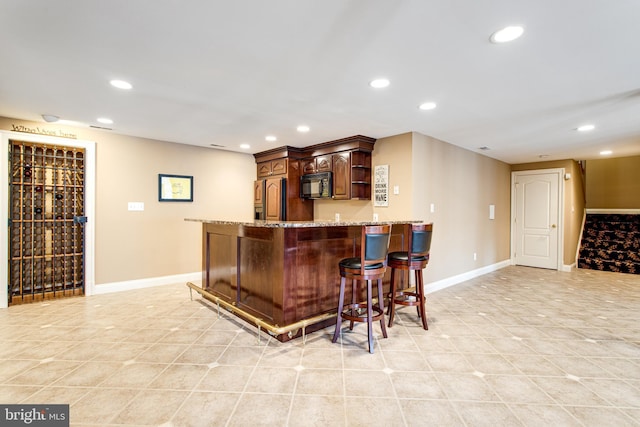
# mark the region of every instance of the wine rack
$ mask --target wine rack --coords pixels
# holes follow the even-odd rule
[[[86,220],[84,213],[84,149],[78,148],[12,141],[10,145],[10,192],[9,281],[8,286],[9,304],[17,304],[67,296],[84,294],[84,224]]]

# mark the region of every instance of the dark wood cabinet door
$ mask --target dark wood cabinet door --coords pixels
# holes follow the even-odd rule
[[[271,175],[271,162],[264,162],[262,163],[258,163],[257,166],[257,174],[258,178],[262,178],[267,177]]]
[[[274,246],[274,229],[270,228],[245,229],[245,233],[237,238],[237,252],[238,256],[237,267],[237,285],[238,295],[237,304],[240,309],[244,309],[268,322],[276,322],[274,315],[278,307],[274,302],[274,294],[281,286],[278,279],[282,276],[277,274],[278,268],[279,253],[278,248]]]
[[[258,181],[254,181],[254,205],[260,205],[263,203],[264,199],[264,180],[256,180]]]
[[[332,171],[332,160],[331,156],[320,156],[316,157],[316,171],[319,172],[323,172]]]
[[[287,159],[280,159],[276,160],[271,161],[271,174],[274,175],[283,175],[287,173]]]
[[[333,169],[333,198],[339,200],[349,199],[350,197],[351,180],[350,167],[350,153],[341,153],[339,154],[335,154],[331,156]]]
[[[258,178],[262,178],[277,175],[283,175],[287,174],[288,163],[286,158],[263,162],[257,164],[257,174]]]
[[[315,159],[307,159],[303,161],[302,162],[302,174],[311,174],[316,172],[316,164]]]
[[[282,214],[282,178],[265,179],[265,196],[266,200],[265,205],[265,220],[272,220],[276,221],[281,220]]]

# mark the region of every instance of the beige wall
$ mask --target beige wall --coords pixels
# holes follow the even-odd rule
[[[510,259],[510,168],[507,164],[418,133],[408,133],[377,140],[373,153],[372,166],[389,164],[389,181],[390,191],[388,207],[373,207],[373,201],[315,201],[315,218],[331,219],[337,211],[343,219],[370,220],[374,212],[379,214],[379,220],[417,220],[434,223],[434,233],[430,266],[424,271],[426,283],[437,281],[501,262]],[[489,204],[495,204],[496,220],[489,220]],[[393,186],[399,186],[399,195],[393,194]],[[430,206],[433,202],[435,213],[430,213]],[[475,252],[478,260],[472,259]]]
[[[427,283],[495,264],[510,259],[510,165],[418,133],[413,133],[413,183],[414,193],[413,218],[435,223],[430,264],[424,274]],[[495,205],[495,220],[489,220],[489,208],[491,204]],[[434,205],[434,213],[430,212],[430,204]],[[472,259],[475,252],[478,260]]]
[[[97,285],[197,272],[201,269],[201,224],[185,222],[183,218],[250,219],[252,214],[252,193],[256,170],[253,156],[211,149],[118,135],[108,131],[67,128],[81,139],[95,141],[97,146],[95,271]],[[373,153],[372,165],[388,164],[390,173],[390,187],[398,186],[400,190],[397,196],[391,190],[389,207],[373,207],[372,201],[315,201],[315,215],[316,219],[333,219],[336,212],[344,219],[370,219],[375,211],[381,220],[420,220],[435,223],[431,266],[424,272],[427,283],[452,277],[509,259],[510,185],[510,167],[504,163],[417,133],[408,133],[378,140]],[[194,176],[194,203],[161,203],[157,201],[157,176],[160,172]],[[12,130],[13,125],[24,124],[54,131],[66,129],[61,126],[0,118],[0,130]],[[144,212],[127,212],[127,202],[145,202]],[[489,204],[496,205],[496,220],[489,220]],[[428,210],[432,202],[436,212]],[[3,176],[3,187],[8,184]]]
[[[590,160],[586,161],[586,202],[587,208],[598,209],[640,209],[640,156],[618,158]]]
[[[26,125],[56,131],[65,129],[78,135],[78,139],[95,141],[97,154],[95,240],[95,285],[172,275],[194,273],[201,270],[201,227],[199,223],[185,222],[183,218],[250,219],[252,214],[253,183],[256,173],[255,161],[252,155],[119,135],[106,131],[64,127],[51,124],[23,122],[19,120],[0,118],[0,130],[13,130],[13,125]],[[158,173],[189,175],[194,176],[194,203],[158,202]],[[140,212],[127,211],[127,202],[144,202],[145,211]],[[6,177],[2,177],[2,187],[7,187]]]
[[[585,199],[584,178],[580,165],[574,160],[567,159],[565,160],[549,161],[529,163],[517,164],[511,166],[513,171],[537,170],[550,169],[564,169],[565,173],[570,173],[570,178],[564,180],[564,200],[563,213],[564,217],[563,226],[563,263],[566,265],[571,265],[575,263],[585,209]]]

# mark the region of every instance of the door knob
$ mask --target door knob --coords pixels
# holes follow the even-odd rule
[[[551,228],[556,228],[556,224],[552,224]]]

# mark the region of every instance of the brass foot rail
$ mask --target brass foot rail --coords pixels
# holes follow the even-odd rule
[[[202,295],[207,300],[217,305],[218,315],[220,318],[220,305],[231,313],[244,319],[258,327],[258,334],[257,341],[260,345],[260,332],[263,327],[271,336],[278,336],[286,333],[290,339],[294,336],[302,329],[303,344],[306,342],[306,327],[313,324],[336,317],[335,312],[321,314],[316,316],[304,319],[284,326],[280,326],[269,323],[260,318],[253,315],[233,304],[220,298],[205,290],[200,286],[188,281],[186,285],[190,288],[190,295],[193,300],[192,291],[194,290]]]

